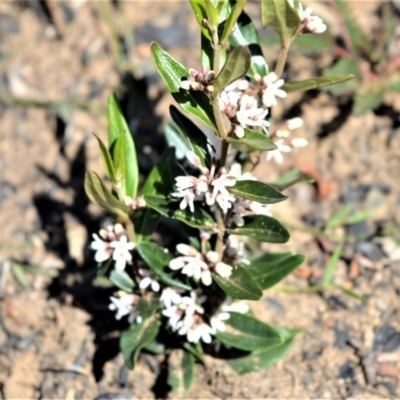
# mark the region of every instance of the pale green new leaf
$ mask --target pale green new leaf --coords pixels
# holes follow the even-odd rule
[[[214,86],[214,90],[213,94],[216,94],[223,90],[226,86],[235,81],[245,76],[250,66],[251,60],[251,55],[250,50],[246,47],[242,46],[238,46],[228,53],[227,59],[220,73],[216,79],[212,84]]]
[[[120,201],[115,198],[110,192],[104,184],[99,176],[94,172],[86,172],[85,177],[85,184],[84,184],[86,193],[92,202],[97,204],[110,213],[115,214],[125,219],[129,219],[129,217],[132,212],[130,208]]]
[[[261,0],[261,16],[263,28],[272,27],[277,31],[281,38],[281,43],[288,43],[296,34],[299,28],[300,23],[300,19],[297,12],[290,4],[287,0]]]
[[[118,159],[113,158],[114,168],[117,169],[117,165],[124,164],[124,175],[123,179],[124,185],[124,193],[131,198],[136,198],[139,180],[139,175],[136,151],[133,139],[130,130],[121,110],[117,100],[114,94],[111,94],[108,99],[108,132],[109,148],[112,149],[116,144],[117,139],[122,135],[125,137],[123,147],[123,152],[119,153]]]
[[[110,153],[108,149],[101,139],[95,134],[94,135],[98,142],[101,152],[102,161],[107,173],[107,175],[111,181],[115,184],[116,182],[114,167],[112,158]]]
[[[282,87],[282,89],[289,93],[293,92],[310,90],[313,89],[317,89],[322,87],[329,86],[345,82],[350,80],[354,78],[354,75],[350,74],[345,74],[347,75],[327,76],[307,79],[302,81],[287,81]]]
[[[329,261],[324,274],[323,279],[323,285],[326,286],[330,285],[332,280],[333,279],[337,264],[339,260],[343,250],[343,243],[342,243],[337,246],[332,255]]]
[[[247,1],[248,0],[237,0],[230,13],[228,18],[225,23],[224,30],[220,39],[220,44],[225,45],[227,40],[239,17],[242,12]]]

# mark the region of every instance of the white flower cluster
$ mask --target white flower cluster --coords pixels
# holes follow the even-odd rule
[[[142,322],[142,317],[137,314],[135,306],[136,306],[140,298],[137,294],[127,293],[123,291],[118,291],[116,296],[110,296],[111,304],[109,305],[109,309],[116,312],[115,318],[118,320],[127,315],[128,315],[128,321],[131,323],[135,322],[140,323]]]
[[[115,262],[115,269],[122,272],[126,267],[126,263],[130,263],[132,259],[131,251],[135,248],[136,244],[133,242],[129,242],[127,237],[121,224],[117,224],[113,226],[111,225],[107,227],[107,230],[104,229],[100,230],[99,235],[93,234],[94,241],[91,244],[91,248],[96,251],[94,259],[99,263],[105,261],[112,257]]]
[[[289,153],[294,148],[305,147],[308,143],[307,139],[301,138],[295,138],[288,140],[286,139],[290,136],[290,131],[299,128],[303,125],[303,120],[297,117],[286,121],[283,127],[270,135],[270,137],[274,142],[278,149],[267,152],[267,161],[274,159],[277,163],[282,163],[283,159],[282,153]]]
[[[205,315],[205,311],[202,305],[207,299],[206,296],[198,297],[197,291],[191,291],[190,296],[181,296],[171,288],[168,288],[163,291],[160,301],[164,303],[165,308],[161,313],[168,318],[168,326],[175,332],[182,336],[186,335],[188,341],[195,344],[201,340],[205,343],[211,343],[212,339],[212,335],[215,335],[217,331],[225,332],[226,328],[224,321],[228,320],[230,316],[229,311],[246,313],[249,309],[246,303],[242,302],[238,302],[228,306],[222,306],[221,311],[217,313],[210,318]]]
[[[220,260],[217,252],[213,251],[209,251],[204,254],[197,251],[194,247],[184,244],[178,244],[176,248],[180,256],[170,261],[169,266],[172,270],[181,270],[182,273],[197,280],[201,280],[204,285],[207,286],[211,285],[212,281],[212,277],[211,272],[215,272],[222,277],[229,277],[232,273],[233,268],[230,265],[226,264]]]
[[[301,21],[301,25],[300,32],[302,33],[306,33],[319,34],[325,32],[327,28],[323,21],[320,17],[311,15],[313,10],[310,6],[304,9],[301,3],[299,3],[297,12]]]
[[[176,182],[177,191],[171,195],[182,199],[179,207],[184,210],[188,205],[191,212],[194,212],[194,201],[205,201],[210,207],[216,203],[226,212],[228,208],[231,208],[235,198],[228,191],[226,187],[232,186],[236,183],[236,179],[227,174],[225,169],[221,169],[216,172],[215,164],[209,169],[202,166],[199,157],[190,150],[186,155],[190,163],[195,167],[201,171],[201,175],[197,178],[193,176],[179,176],[175,178]]]

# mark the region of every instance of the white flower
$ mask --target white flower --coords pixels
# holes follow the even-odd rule
[[[218,262],[215,266],[215,271],[222,277],[229,277],[232,273],[233,268],[230,266],[222,262]]]
[[[201,340],[205,343],[209,344],[212,340],[212,336],[210,336],[215,334],[215,330],[212,327],[205,323],[201,323],[201,324],[193,326],[189,329],[187,333],[187,337],[188,341],[192,343],[196,343],[200,340]]]
[[[291,140],[290,144],[294,147],[304,147],[308,145],[308,141],[306,139],[302,138],[295,138]]]
[[[111,257],[112,253],[112,248],[110,248],[110,243],[108,242],[103,241],[97,234],[93,234],[94,241],[92,241],[91,246],[92,249],[97,251],[96,252],[94,257],[96,262],[100,262],[98,263],[105,261]]]
[[[229,173],[229,175],[233,177],[237,180],[257,180],[257,178],[250,173],[248,172],[242,174],[242,168],[241,164],[237,163],[233,163],[231,167]]]
[[[120,237],[119,241],[111,241],[110,246],[114,249],[113,254],[113,260],[116,261],[115,266],[116,270],[121,271],[125,270],[126,262],[132,261],[132,256],[130,252],[136,246],[134,242],[128,242],[128,239],[125,235]]]
[[[308,6],[305,10],[300,2],[297,11],[302,24],[304,25],[302,32],[307,33],[312,33],[316,34],[323,33],[327,28],[323,21],[320,17],[316,16],[312,16],[312,8]]]
[[[138,271],[140,275],[144,277],[139,283],[139,287],[142,289],[147,289],[150,285],[151,289],[155,292],[158,292],[160,289],[160,285],[157,280],[153,279],[152,280],[152,275],[149,271],[141,269],[138,270]]]
[[[230,198],[231,196],[226,187],[231,187],[235,185],[236,181],[234,177],[227,174],[221,174],[218,178],[213,180],[211,184],[213,187],[213,195],[215,199],[219,193],[226,199]]]
[[[283,163],[283,157],[281,153],[284,152],[288,153],[291,151],[291,147],[287,145],[284,144],[284,139],[280,139],[275,142],[277,148],[276,150],[272,150],[267,152],[267,161],[271,161],[269,160],[274,159],[279,163]]]
[[[160,301],[164,304],[166,308],[170,308],[173,305],[179,304],[181,300],[181,296],[173,289],[169,287],[165,288],[165,290],[164,288],[160,297]]]
[[[230,318],[230,314],[227,312],[221,312],[216,315],[215,315],[211,318],[210,323],[211,327],[216,331],[220,331],[223,332],[227,329],[226,328],[224,321],[228,320]]]
[[[196,313],[201,314],[205,313],[204,312],[204,308],[200,305],[206,301],[207,297],[203,295],[203,296],[198,297],[196,291],[191,291],[190,293],[190,297],[186,296],[181,298],[180,306],[184,305],[186,306],[185,311],[187,315],[191,315]]]
[[[255,201],[249,201],[248,204],[249,208],[254,214],[259,215],[272,216],[272,213],[271,213],[269,204],[265,204],[259,203]]]
[[[244,301],[235,301],[228,304],[224,304],[222,305],[221,310],[225,312],[235,312],[244,314],[248,312],[250,308],[249,308],[248,304]]]
[[[258,108],[257,104],[257,100],[253,97],[248,95],[243,95],[240,101],[240,106],[236,114],[236,118],[239,123],[243,128],[248,126],[253,127],[265,127],[269,126],[269,122],[264,119],[268,113],[268,109]]]
[[[285,125],[288,130],[292,130],[297,129],[303,126],[303,122],[302,118],[298,117],[296,117],[286,121]]]
[[[262,78],[265,88],[263,92],[262,99],[264,106],[268,108],[277,105],[276,97],[285,98],[288,94],[283,90],[279,88],[284,84],[284,79],[278,79],[277,75],[273,72],[270,72],[269,74]]]
[[[178,304],[173,306],[169,307],[162,311],[162,315],[163,315],[169,319],[168,321],[169,327],[170,325],[173,331],[174,331],[178,329],[179,327],[179,323],[181,319],[184,314],[184,309],[179,308]]]
[[[133,313],[133,307],[137,302],[138,296],[120,291],[118,293],[119,297],[110,296],[111,303],[108,308],[113,311],[117,311],[115,317],[119,321],[123,316],[128,315]]]
[[[195,193],[191,190],[190,189],[176,193],[172,193],[172,196],[176,197],[180,197],[183,198],[180,204],[180,209],[185,209],[188,205],[191,212],[194,212],[194,205]]]

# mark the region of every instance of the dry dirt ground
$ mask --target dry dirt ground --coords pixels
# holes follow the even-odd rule
[[[88,202],[83,191],[83,176],[86,169],[101,171],[99,150],[91,132],[106,136],[105,112],[108,93],[117,92],[135,133],[141,169],[146,172],[163,149],[162,124],[167,118],[171,98],[156,73],[150,59],[149,44],[154,39],[187,66],[197,66],[199,48],[196,26],[189,5],[183,1],[130,1],[122,4],[123,12],[110,4],[84,0],[48,2],[21,0],[0,3],[0,227],[0,397],[8,399],[24,398],[107,399],[169,397],[164,367],[156,356],[143,354],[135,371],[127,371],[118,352],[118,326],[106,306],[110,290],[92,284],[94,263],[87,249],[90,236],[106,221],[103,213]],[[272,213],[293,225],[292,241],[278,249],[289,249],[307,255],[308,263],[283,283],[293,291],[271,290],[254,310],[257,315],[272,324],[303,329],[287,358],[269,369],[239,377],[221,363],[210,360],[207,368],[197,365],[198,376],[187,398],[400,398],[400,250],[390,236],[399,236],[400,103],[398,98],[390,105],[355,119],[348,111],[351,99],[338,99],[320,91],[305,95],[292,95],[276,111],[276,118],[302,116],[305,122],[298,135],[309,140],[310,146],[294,153],[279,167],[262,161],[255,172],[267,181],[296,166],[316,177],[316,184],[302,184],[290,190],[290,200],[273,207]],[[334,289],[306,293],[308,287],[319,284],[338,237],[345,234],[363,238],[347,242],[335,272],[334,283],[353,290],[367,300],[362,302]],[[320,232],[321,225],[344,204],[350,204],[353,212],[374,210],[367,222]],[[330,54],[314,61],[291,55],[287,74],[292,78],[317,74],[320,63],[330,63]],[[377,1],[352,3],[363,26],[376,21]],[[27,274],[24,288],[9,269],[11,259],[40,269],[44,274]],[[265,52],[272,64],[276,55],[272,49]],[[249,4],[249,12],[255,13],[257,4]],[[329,16],[324,4],[315,6]],[[120,42],[114,31],[125,39]]]

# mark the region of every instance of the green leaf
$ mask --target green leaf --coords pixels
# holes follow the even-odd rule
[[[254,77],[257,74],[262,77],[268,75],[268,67],[261,48],[260,41],[257,30],[248,15],[244,12],[242,12],[235,27],[235,31],[229,36],[229,41],[232,46],[248,46],[251,53],[251,64],[248,73],[250,77]]]
[[[112,158],[110,153],[108,149],[100,138],[95,134],[93,134],[96,138],[100,147],[103,164],[106,170],[108,178],[114,183],[116,183],[114,167]]]
[[[326,226],[330,228],[338,227],[338,226],[342,225],[346,218],[350,213],[352,208],[351,204],[347,204],[343,206],[327,221]]]
[[[291,92],[304,91],[313,89],[317,89],[323,87],[337,84],[345,82],[350,80],[354,78],[354,75],[350,74],[345,75],[329,76],[308,79],[301,81],[287,81],[282,87],[282,89],[289,93]]]
[[[245,127],[244,132],[245,132],[244,137],[240,138],[232,137],[226,137],[226,142],[234,144],[245,145],[251,149],[262,150],[273,150],[278,149],[274,142],[265,135],[256,131],[246,128]]]
[[[108,99],[108,133],[109,147],[112,148],[115,144],[116,140],[123,134],[125,137],[123,157],[125,166],[124,171],[124,186],[126,195],[136,199],[139,180],[139,176],[137,158],[135,147],[131,132],[125,119],[122,114],[119,104],[114,94],[111,94]],[[119,161],[114,159],[114,167],[116,162],[119,163]]]
[[[218,331],[215,336],[223,343],[238,349],[250,351],[264,349],[276,346],[282,344],[283,340],[277,331],[270,326],[260,321],[249,315],[234,312],[230,312],[230,318],[225,323],[227,330],[223,332]]]
[[[237,0],[230,13],[227,20],[226,21],[222,35],[220,39],[220,44],[225,45],[228,38],[231,33],[232,30],[242,12],[247,1],[248,0]]]
[[[235,266],[230,277],[224,278],[213,272],[213,278],[224,292],[230,296],[237,299],[258,300],[262,297],[262,291],[257,281],[253,279],[249,272],[248,272],[246,268]]]
[[[248,200],[255,201],[262,204],[270,204],[280,202],[286,200],[288,197],[284,195],[277,190],[272,186],[266,184],[262,182],[251,180],[240,180],[232,187],[228,188],[229,191],[235,195],[242,197]]]
[[[314,179],[311,177],[301,173],[299,168],[295,168],[283,175],[276,181],[272,183],[269,184],[274,187],[278,190],[282,191],[298,183],[313,183]]]
[[[316,53],[318,54],[332,50],[332,45],[324,36],[314,35],[299,35],[294,41],[291,46],[291,51],[294,53],[298,53],[307,55],[311,55]]]
[[[210,157],[207,150],[211,145],[208,139],[204,133],[189,119],[181,113],[178,110],[175,106],[171,105],[170,108],[170,113],[173,120],[178,126],[185,135],[193,151],[200,159],[203,166],[210,166]]]
[[[115,198],[110,192],[104,184],[98,175],[94,172],[86,172],[85,177],[85,184],[84,184],[86,193],[92,202],[96,203],[110,213],[115,214],[125,219],[129,219],[129,217],[132,211],[129,207]]]
[[[135,283],[134,282],[128,274],[124,271],[119,271],[114,269],[110,274],[109,278],[112,283],[120,289],[126,292],[132,292],[133,288],[135,287]]]
[[[120,347],[126,364],[129,369],[134,369],[140,350],[146,346],[156,338],[160,327],[154,317],[149,318],[145,319],[139,324],[134,324],[127,330],[123,331],[120,337]]]
[[[258,283],[263,290],[270,288],[283,279],[298,267],[305,261],[305,257],[301,255],[293,255],[289,253],[269,253],[251,262],[250,266],[246,267],[252,276]]]
[[[199,119],[213,130],[217,130],[210,99],[205,93],[197,91],[187,91],[180,88],[181,81],[189,76],[188,70],[160,47],[157,43],[153,42],[151,45],[151,50],[154,64],[157,70],[167,85],[169,90],[177,102],[185,111]]]
[[[150,172],[142,190],[142,195],[148,194],[151,195],[166,196],[170,191],[174,183],[174,179],[178,174],[178,169],[175,158],[175,150],[171,148],[166,150],[166,151]],[[159,214],[149,207],[146,207],[141,210],[135,219],[135,238],[137,243],[144,240],[146,241],[150,239],[158,224],[159,218]]]
[[[185,342],[183,345],[184,348],[194,356],[201,362],[204,364],[205,362],[203,351],[201,344],[201,342],[197,342],[196,344],[192,344],[188,342]]]
[[[122,194],[124,197],[128,196],[124,182],[126,174],[125,151],[125,144],[126,134],[124,131],[117,139],[114,143],[111,149],[112,151],[112,155],[117,185],[122,187]]]
[[[326,268],[323,278],[323,286],[327,286],[330,285],[334,275],[336,267],[343,250],[343,243],[342,243],[337,246],[332,255]]]
[[[215,223],[212,217],[208,212],[203,209],[199,207],[195,207],[193,214],[189,209],[181,210],[179,207],[179,201],[171,200],[162,197],[149,195],[145,195],[144,198],[147,205],[160,213],[161,215],[178,220],[186,224],[195,228],[208,229],[212,229]]]
[[[138,244],[137,249],[140,255],[149,267],[160,280],[166,284],[179,288],[187,290],[191,290],[191,287],[185,284],[180,280],[173,278],[173,272],[166,272],[165,269],[173,258],[171,254],[164,252],[157,244],[149,242],[142,242]]]
[[[220,73],[216,79],[212,83],[214,90],[213,94],[216,94],[222,91],[226,86],[235,81],[245,76],[250,66],[251,60],[251,55],[250,50],[246,47],[242,46],[238,46],[228,53],[227,59]]]
[[[227,360],[228,365],[240,375],[253,371],[264,369],[274,364],[286,356],[291,347],[292,347],[295,335],[299,332],[299,330],[279,328],[275,327],[274,329],[283,337],[284,342],[274,347],[255,351],[246,356]]]
[[[343,293],[348,296],[352,297],[365,303],[366,299],[364,296],[358,294],[354,291],[350,289],[340,285],[332,285],[332,287],[339,289]]]
[[[167,383],[171,386],[175,394],[179,398],[184,398],[187,391],[188,391],[194,380],[195,374],[195,367],[193,355],[181,349],[172,350],[168,360],[169,367],[169,371]]]
[[[226,231],[231,234],[248,236],[252,238],[261,242],[276,243],[286,243],[290,237],[289,233],[285,227],[278,221],[274,218],[262,215],[258,215],[254,216],[248,216],[244,217],[244,225],[240,227],[232,228]]]
[[[264,28],[273,27],[278,33],[281,38],[281,43],[288,43],[296,34],[299,28],[300,23],[300,19],[297,12],[290,4],[287,0],[261,0],[261,13],[262,25]]]
[[[342,58],[331,67],[324,70],[324,76],[330,77],[340,75],[347,74],[351,74],[357,76],[359,75],[357,59],[348,57]],[[358,89],[360,85],[359,79],[353,79],[343,83],[332,86],[325,87],[322,90],[328,91],[335,95],[343,93],[347,93]]]
[[[367,92],[362,94],[358,94],[355,96],[354,109],[354,116],[362,116],[365,112],[376,109],[383,101],[383,92],[373,93],[375,92]]]
[[[180,160],[186,157],[186,152],[193,150],[189,142],[185,136],[176,124],[172,122],[167,122],[164,126],[164,132],[167,143],[169,147],[175,147],[175,152],[176,158]]]
[[[29,280],[26,275],[25,270],[25,265],[21,263],[13,261],[11,261],[10,266],[11,271],[14,278],[22,288],[27,289],[29,286]]]
[[[211,16],[207,15],[208,7],[205,6],[205,0],[190,0],[190,3],[195,14],[196,19],[201,29],[202,34],[210,41],[212,41],[212,37],[210,31],[210,29],[204,25],[203,21],[205,19],[211,22],[212,14]],[[213,6],[213,8],[216,12],[215,8]]]

